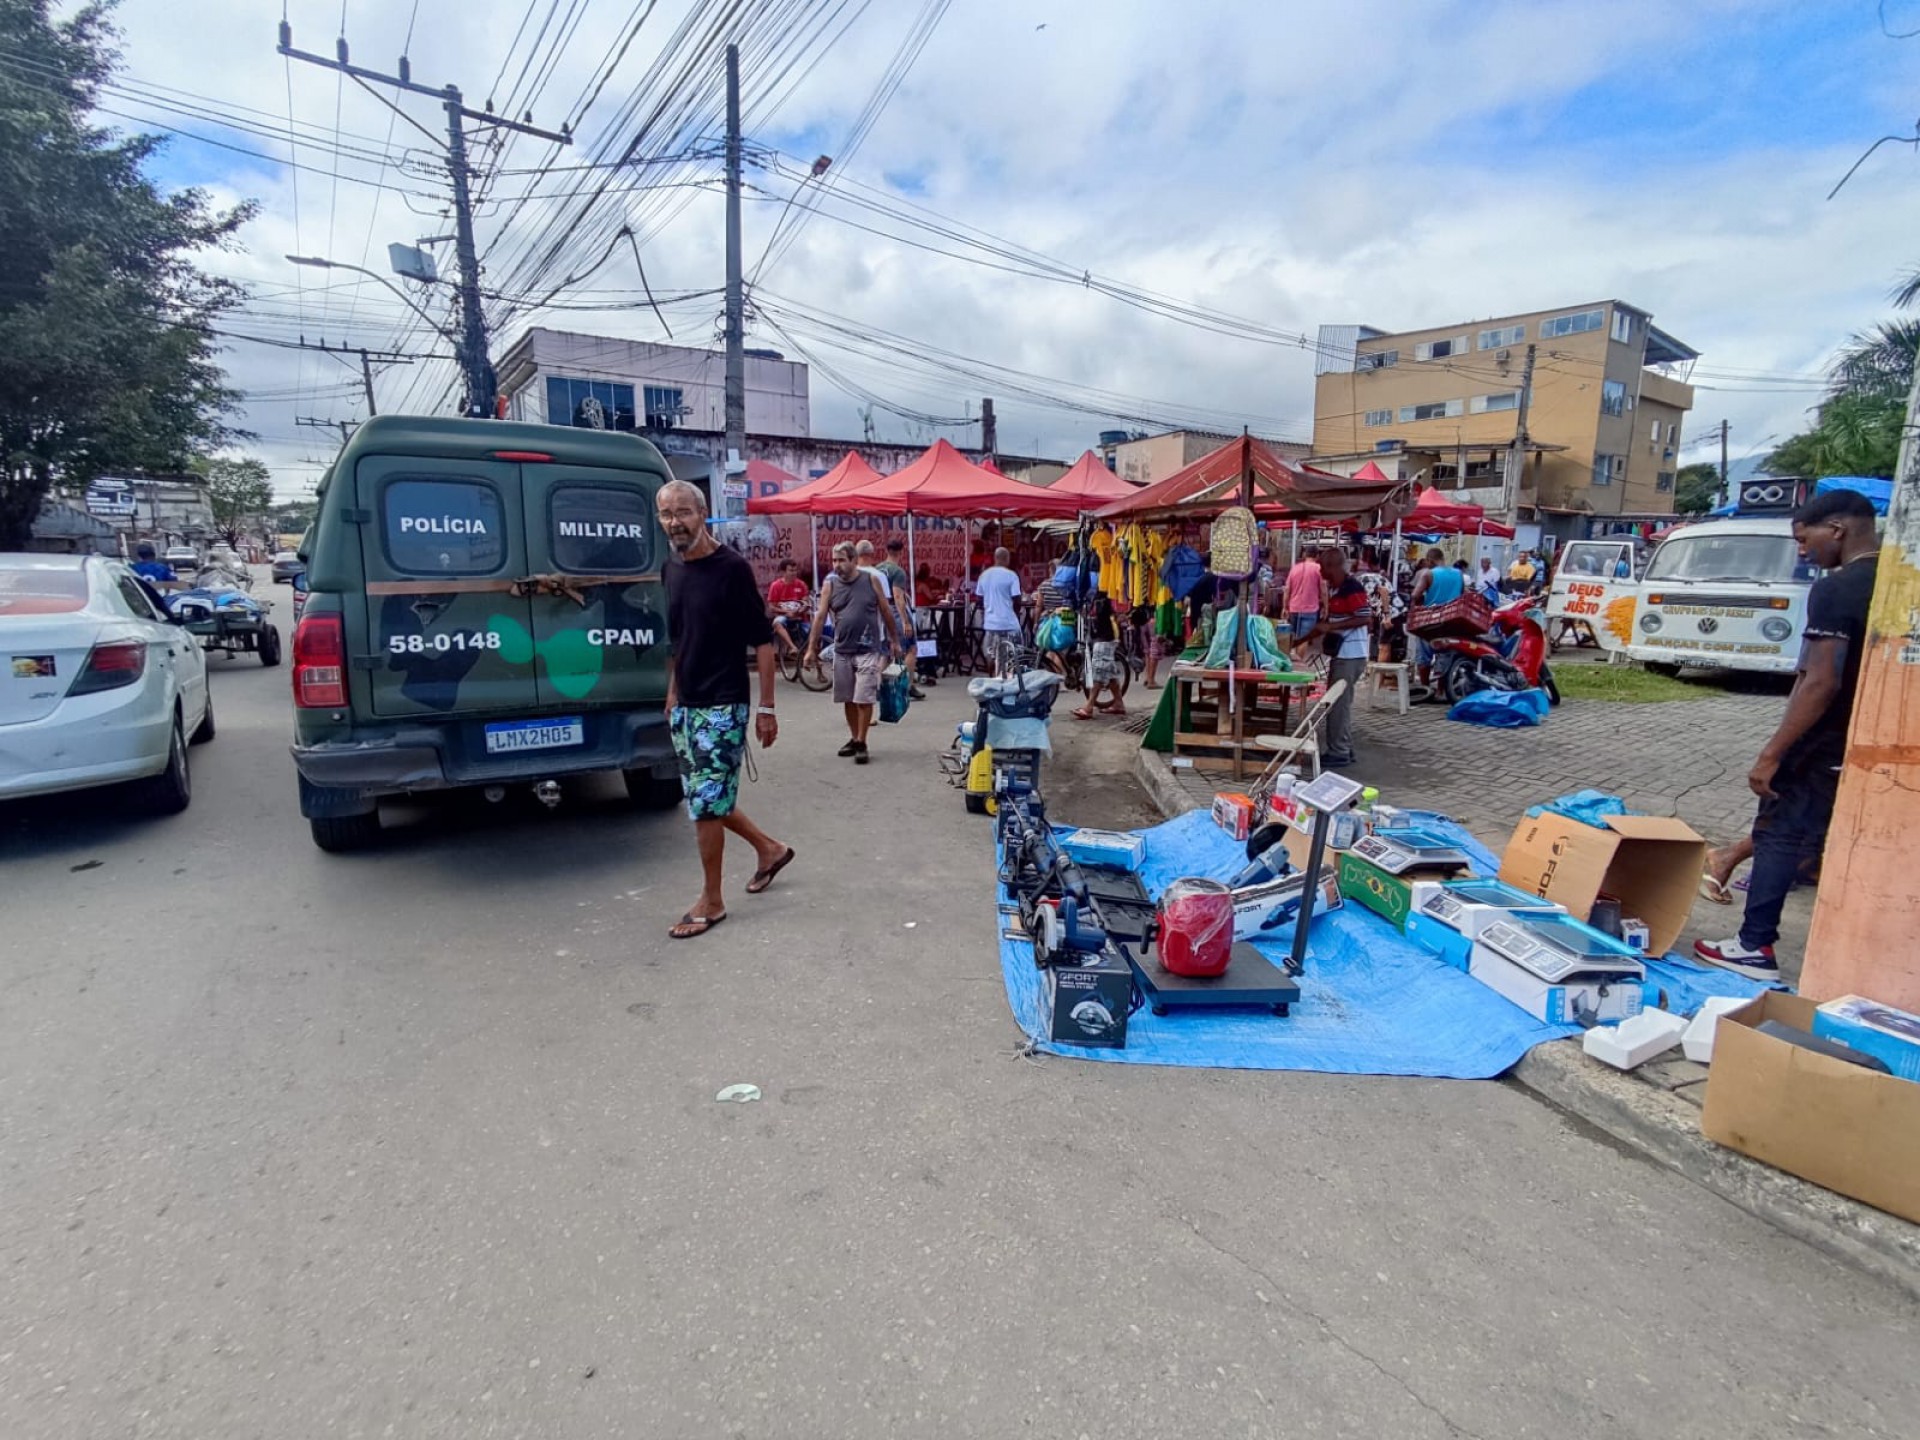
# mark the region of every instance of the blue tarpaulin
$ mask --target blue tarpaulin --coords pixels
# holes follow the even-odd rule
[[[1004,938],[1000,942],[1003,977],[1015,1019],[1041,1052],[1120,1063],[1489,1079],[1506,1071],[1537,1043],[1579,1033],[1578,1027],[1545,1024],[1409,940],[1371,912],[1350,904],[1316,921],[1300,999],[1286,1018],[1261,1009],[1175,1009],[1160,1017],[1144,1006],[1132,1015],[1125,1050],[1088,1049],[1049,1042],[1045,976],[1034,964],[1029,942]],[[1191,875],[1227,881],[1246,865],[1244,851],[1202,810],[1141,832],[1147,850],[1139,873],[1150,894],[1157,897],[1173,879]],[[1690,1015],[1708,995],[1751,996],[1766,988],[1729,972],[1699,967],[1672,955],[1647,964],[1649,983],[1664,993],[1667,1009]],[[1463,829],[1440,816],[1418,817],[1423,826],[1439,829],[1469,851],[1478,873],[1495,874],[1498,860]],[[1285,955],[1284,942],[1255,942],[1277,964]]]
[[[1876,515],[1886,515],[1891,500],[1892,482],[1886,479],[1858,476],[1830,476],[1819,478],[1815,483],[1815,494],[1829,493],[1840,490],[1851,490],[1866,496],[1872,504]],[[1739,513],[1736,505],[1730,502],[1709,512],[1709,517],[1730,517]]]

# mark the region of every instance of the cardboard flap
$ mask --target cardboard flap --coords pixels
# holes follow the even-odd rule
[[[1628,839],[1702,842],[1702,837],[1683,821],[1674,818],[1642,815],[1607,816],[1605,824],[1607,828]]]

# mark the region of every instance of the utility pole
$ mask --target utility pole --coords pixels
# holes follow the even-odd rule
[[[991,398],[983,398],[981,414],[982,440],[982,448],[985,458],[991,460],[997,455],[997,429],[994,402]]]
[[[1536,345],[1528,344],[1517,410],[1515,435],[1510,447],[1503,482],[1503,519],[1510,525],[1517,521],[1518,501],[1529,439],[1527,426],[1536,356]]]
[[[379,84],[441,100],[448,117],[447,163],[454,193],[456,254],[460,272],[459,290],[462,318],[457,357],[466,383],[465,415],[492,419],[497,395],[497,379],[489,357],[485,320],[480,301],[479,265],[472,223],[470,189],[464,123],[468,121],[531,135],[565,145],[572,143],[569,129],[553,132],[534,127],[530,115],[522,122],[465,107],[461,89],[452,84],[437,88],[413,82],[409,58],[401,56],[397,77],[351,64],[345,36],[336,41],[336,57],[332,59],[293,48],[290,22],[280,22],[278,54],[336,71],[366,85]]]
[[[1723,419],[1719,426],[1720,446],[1719,478],[1720,482],[1718,502],[1722,505],[1726,504],[1730,498],[1728,450],[1729,446],[1729,422]]]
[[[302,416],[296,418],[296,424],[303,427],[322,429],[339,428],[343,445],[350,439],[353,432],[361,422],[353,419],[328,419]]]
[[[725,165],[726,173],[724,450],[723,474],[730,474],[732,465],[745,463],[746,433],[746,401],[744,363],[744,291],[741,222],[742,162],[738,46],[729,44],[726,53],[726,120]],[[732,507],[722,504],[723,513]]]
[[[412,364],[415,357],[395,352],[371,351],[365,348],[345,345],[330,345],[323,339],[318,342],[306,342],[303,335],[295,348],[315,350],[327,354],[344,356],[351,355],[357,356],[360,362],[362,383],[369,416],[378,414],[373,381],[373,364]]]

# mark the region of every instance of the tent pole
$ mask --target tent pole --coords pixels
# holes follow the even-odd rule
[[[813,592],[817,598],[820,588],[820,578],[818,562],[817,537],[817,515],[809,514],[810,535],[811,565],[813,579]]]

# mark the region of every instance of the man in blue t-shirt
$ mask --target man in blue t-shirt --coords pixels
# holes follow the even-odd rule
[[[180,584],[178,577],[171,567],[158,559],[155,547],[151,543],[143,542],[136,547],[136,561],[130,567],[132,571],[153,586]]]
[[[1022,594],[1018,575],[1010,568],[1011,552],[1002,546],[994,551],[994,564],[981,573],[976,582],[976,593],[982,606],[983,646],[985,656],[996,672],[1004,673],[1007,656],[1019,645],[1020,624],[1016,605]]]
[[[1461,572],[1445,563],[1443,552],[1436,546],[1427,551],[1425,567],[1416,578],[1411,599],[1411,606],[1442,605],[1459,599],[1464,592],[1466,578]],[[1418,682],[1423,685],[1430,684],[1433,650],[1426,640],[1415,637]]]

